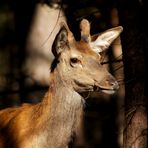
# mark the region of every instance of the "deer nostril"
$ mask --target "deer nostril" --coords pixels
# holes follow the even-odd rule
[[[119,87],[119,85],[117,81],[115,81],[111,83],[113,88],[113,89],[117,90]]]
[[[118,83],[114,78],[109,78],[111,79],[107,80],[108,84],[113,88],[111,89],[117,90],[119,88],[119,84]]]

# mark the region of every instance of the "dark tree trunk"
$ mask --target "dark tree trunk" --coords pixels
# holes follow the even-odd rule
[[[124,138],[123,147],[126,148],[146,148],[147,146],[147,107],[146,109],[147,103],[147,92],[146,71],[147,67],[146,63],[147,53],[146,53],[148,49],[147,42],[148,36],[147,25],[145,21],[147,13],[146,14],[146,9],[145,4],[137,0],[129,0],[124,1],[120,0],[119,7],[119,13],[121,25],[123,26],[124,30],[122,34],[123,57],[125,77],[125,112],[125,121]]]

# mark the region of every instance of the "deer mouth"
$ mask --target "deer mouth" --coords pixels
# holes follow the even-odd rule
[[[115,88],[106,88],[99,86],[95,85],[94,87],[94,91],[100,92],[98,91],[100,91],[106,94],[114,94],[118,88],[114,89]]]
[[[110,94],[114,94],[116,91],[117,90],[109,89],[100,89],[103,93]]]

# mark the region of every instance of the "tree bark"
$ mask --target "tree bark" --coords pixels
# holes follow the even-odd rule
[[[146,148],[147,146],[147,107],[146,109],[147,103],[147,94],[146,71],[147,68],[146,65],[147,52],[146,54],[147,46],[147,25],[145,21],[143,16],[146,14],[145,11],[145,6],[142,2],[138,1],[131,0],[131,1],[128,0],[124,1],[120,0],[119,7],[119,13],[121,25],[123,26],[124,30],[121,36],[122,37],[123,57],[124,66],[125,80],[125,124],[123,146],[125,148]]]

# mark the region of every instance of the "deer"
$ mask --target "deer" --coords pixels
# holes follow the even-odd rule
[[[102,65],[101,60],[101,53],[107,49],[115,39],[119,36],[123,29],[122,26],[115,27],[107,30],[100,34],[94,39],[90,34],[90,22],[86,19],[82,19],[80,23],[80,31],[81,39],[77,41],[67,25],[62,23],[61,28],[56,36],[52,46],[52,52],[54,56],[54,59],[50,68],[49,87],[42,100],[42,101],[36,104],[23,104],[19,107],[11,107],[4,109],[0,110],[0,148],[67,148],[73,133],[76,132],[82,117],[85,100],[82,96],[82,92],[91,92],[95,91],[102,92],[109,94],[113,94],[118,90],[119,86],[118,82],[112,74]]]

